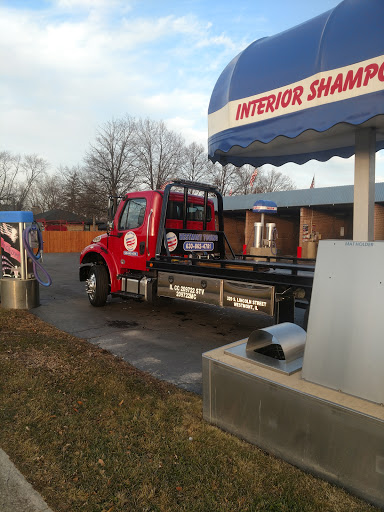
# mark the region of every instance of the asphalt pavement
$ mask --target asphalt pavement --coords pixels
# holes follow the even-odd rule
[[[52,278],[52,285],[48,287],[40,286],[40,306],[30,311],[48,323],[77,337],[83,338],[122,358],[139,369],[146,371],[158,378],[172,383],[184,389],[200,394],[202,393],[202,353],[207,351],[247,337],[252,330],[271,324],[271,319],[263,315],[259,316],[248,312],[225,309],[203,304],[165,298],[156,300],[155,305],[132,299],[125,300],[118,298],[110,299],[104,307],[93,307],[89,302],[85,289],[85,283],[79,281],[78,273],[79,265],[79,254],[75,253],[44,254],[43,265]]]

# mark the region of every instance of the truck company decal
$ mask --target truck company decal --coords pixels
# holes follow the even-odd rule
[[[226,299],[227,301],[232,303],[234,307],[245,309],[253,311],[258,311],[260,306],[261,307],[263,308],[267,307],[267,302],[253,299],[235,296],[231,296],[227,295]]]
[[[124,239],[124,245],[129,254],[136,250],[137,244],[137,239],[136,235],[133,231],[129,231],[125,234]],[[125,251],[124,254],[126,254]],[[137,254],[138,253],[134,254],[137,255]]]
[[[176,234],[173,232],[168,232],[166,235],[167,242],[168,246],[170,252],[172,252],[176,249],[178,242],[178,240]]]
[[[184,251],[214,251],[214,242],[218,242],[218,235],[210,233],[190,233],[180,232],[179,237],[180,241],[184,241],[183,246]]]
[[[180,233],[179,236],[180,240],[195,241],[213,242],[218,241],[218,235],[216,234],[204,233]]]
[[[214,249],[214,243],[212,242],[203,242],[188,241],[184,242],[183,247],[184,251],[213,251]]]
[[[169,286],[169,290],[175,293],[175,297],[193,300],[197,300],[198,296],[203,296],[205,291],[203,288],[191,287],[193,286],[176,285],[170,284]]]
[[[245,98],[231,101],[219,110],[209,115],[209,133],[210,137],[219,132],[235,127],[249,124],[304,110],[309,108],[332,103],[357,97],[367,94],[378,92],[384,90],[384,56],[380,56],[343,67],[318,73],[307,78],[283,87]]]

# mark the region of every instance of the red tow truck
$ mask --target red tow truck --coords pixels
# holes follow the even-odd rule
[[[175,180],[162,190],[130,192],[122,198],[115,212],[116,198],[110,198],[109,215],[113,219],[109,224],[109,233],[98,236],[80,254],[80,281],[86,281],[86,289],[90,303],[94,306],[104,306],[109,295],[130,298],[140,298],[151,301],[157,296],[167,297],[205,303],[273,316],[276,323],[293,322],[295,301],[305,307],[309,304],[313,280],[314,264],[299,263],[296,259],[275,257],[269,261],[255,261],[254,257],[236,256],[233,251],[224,232],[223,199],[218,189],[211,185],[183,180]]]

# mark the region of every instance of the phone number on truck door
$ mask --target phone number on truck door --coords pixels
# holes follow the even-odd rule
[[[183,249],[186,251],[213,251],[214,249],[214,243],[212,242],[205,242],[186,241],[183,245]]]

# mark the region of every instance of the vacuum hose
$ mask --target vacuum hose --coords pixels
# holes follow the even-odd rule
[[[33,265],[33,271],[36,278],[39,283],[44,286],[49,287],[52,283],[52,279],[48,273],[38,261],[42,257],[43,244],[43,240],[41,232],[36,223],[34,222],[31,226],[26,228],[23,232],[23,239],[24,247],[29,257],[32,261]],[[36,232],[37,236],[38,246],[38,251],[36,255],[34,253],[30,245],[30,236],[31,232]],[[38,275],[38,271],[42,272],[46,276],[47,280],[45,283]]]
[[[276,244],[277,234],[277,229],[278,228],[274,227],[272,233],[271,247],[271,251],[273,255],[277,255],[277,248]]]

